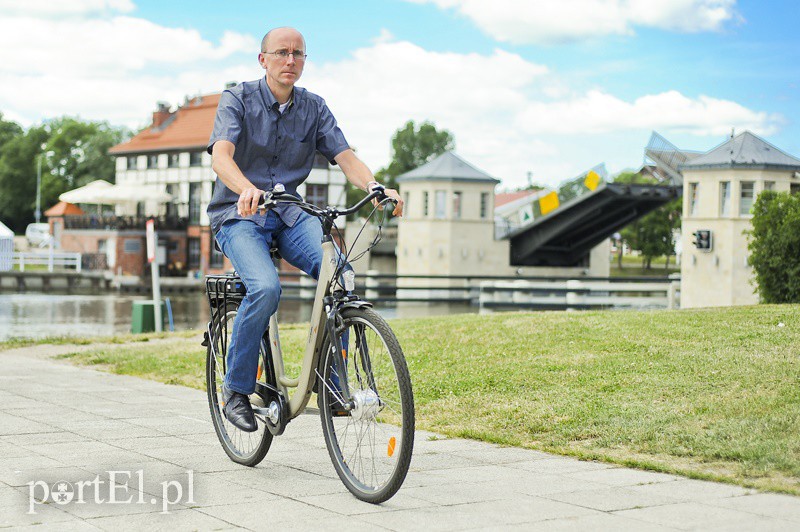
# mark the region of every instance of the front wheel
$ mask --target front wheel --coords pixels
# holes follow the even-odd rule
[[[395,494],[405,479],[412,455],[415,421],[412,386],[405,359],[398,341],[386,322],[373,310],[352,308],[341,311],[341,321],[337,320],[337,334],[341,342],[341,354],[336,352],[330,337],[323,342],[321,358],[322,381],[318,388],[318,399],[323,431],[328,451],[338,475],[347,488],[359,499],[371,503],[381,503]],[[346,385],[353,405],[349,411],[343,408],[344,400],[341,391]]]

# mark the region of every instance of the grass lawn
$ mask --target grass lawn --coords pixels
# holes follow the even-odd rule
[[[438,317],[391,322],[406,353],[414,385],[418,428],[456,436],[549,451],[556,453],[800,494],[800,305],[763,306],[720,309],[646,312],[624,311],[513,313]],[[109,370],[203,389],[204,351],[195,338],[105,346],[68,357],[78,363],[101,366]],[[307,328],[289,325],[282,333],[283,349],[293,357],[288,371],[296,370]]]
[[[652,258],[651,269],[643,269],[643,257],[623,255],[622,268],[618,268],[618,256],[612,255],[610,265],[610,277],[630,277],[634,276],[657,277],[666,277],[674,273],[680,273],[680,266],[675,263],[676,257],[670,257],[669,268],[666,268],[666,256]]]

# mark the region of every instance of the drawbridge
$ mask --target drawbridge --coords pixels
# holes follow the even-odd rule
[[[653,164],[645,167],[659,184],[625,184],[608,182],[605,166],[601,164],[563,183],[555,190],[531,195],[496,209],[495,239],[510,239],[510,264],[517,266],[586,266],[591,249],[637,219],[681,196],[682,190],[682,177],[678,168],[695,154],[680,151],[654,131],[644,154]]]

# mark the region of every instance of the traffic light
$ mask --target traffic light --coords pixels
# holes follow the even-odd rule
[[[693,244],[698,250],[707,251],[711,251],[713,246],[712,237],[712,230],[698,230],[692,233],[694,239]]]

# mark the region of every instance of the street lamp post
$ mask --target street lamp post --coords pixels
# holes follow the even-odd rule
[[[35,221],[37,224],[40,223],[41,213],[41,178],[42,152],[38,155],[37,178],[36,207],[35,212]]]
[[[39,153],[38,157],[37,172],[37,183],[36,200],[35,219],[36,223],[40,223],[41,213],[41,178],[42,156],[50,157],[50,156],[54,155],[54,151],[47,151],[49,152]],[[44,144],[42,147],[44,148]]]

